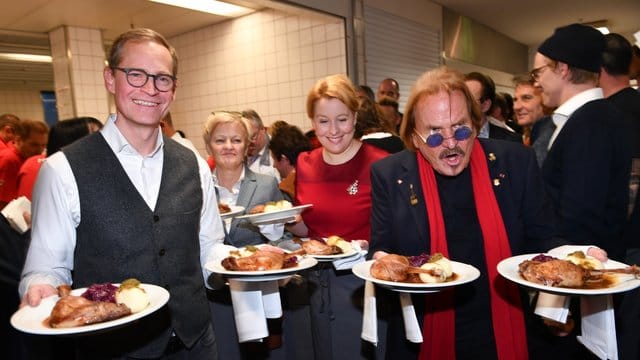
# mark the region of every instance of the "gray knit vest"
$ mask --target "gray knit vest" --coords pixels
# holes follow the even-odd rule
[[[85,287],[94,283],[117,282],[133,277],[143,282],[161,286],[170,291],[169,309],[170,322],[155,347],[167,340],[172,329],[188,348],[203,334],[210,322],[210,316],[200,262],[199,226],[203,199],[197,162],[192,151],[165,137],[164,142],[164,155],[161,184],[155,211],[151,210],[131,182],[115,155],[101,134],[97,132],[74,143],[63,150],[69,162],[77,183],[80,198],[81,220],[77,230],[77,241],[74,256],[74,268],[73,273],[74,287]]]

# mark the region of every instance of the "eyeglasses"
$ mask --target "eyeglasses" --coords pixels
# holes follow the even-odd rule
[[[454,130],[452,137],[445,138],[442,133],[438,133],[430,134],[425,140],[416,130],[415,132],[426,145],[433,148],[441,145],[446,139],[453,138],[457,141],[467,140],[473,133],[472,129],[467,126],[461,126]]]
[[[546,65],[541,66],[530,71],[529,74],[532,80],[537,81],[538,81],[540,75],[543,69],[549,66],[549,64],[544,64]]]
[[[155,89],[161,92],[166,92],[171,90],[174,88],[177,78],[171,75],[165,74],[149,74],[143,70],[139,69],[114,67],[112,69],[118,70],[124,72],[126,75],[126,79],[129,85],[138,88],[144,87],[149,78],[152,76]]]

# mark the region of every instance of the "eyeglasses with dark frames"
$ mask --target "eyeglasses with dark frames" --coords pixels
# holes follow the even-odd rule
[[[128,84],[133,87],[140,88],[146,85],[150,77],[153,78],[153,82],[155,89],[161,92],[166,92],[171,90],[174,88],[177,78],[174,76],[166,74],[150,74],[143,70],[142,69],[130,68],[112,67],[112,69],[121,71],[125,73]]]
[[[471,137],[473,132],[471,128],[467,126],[460,126],[453,131],[453,136],[445,138],[442,133],[434,133],[429,135],[426,139],[423,137],[416,131],[415,132],[426,145],[432,148],[439,146],[443,143],[445,139],[453,138],[457,141],[462,141],[466,140]]]
[[[529,74],[532,80],[537,81],[539,81],[538,80],[543,69],[550,66],[549,64],[544,64],[546,65],[543,65],[530,71]]]

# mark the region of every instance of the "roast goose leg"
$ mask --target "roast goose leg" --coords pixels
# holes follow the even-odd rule
[[[411,274],[426,273],[435,276],[441,276],[442,274],[441,270],[431,269],[423,269],[411,266],[407,257],[395,254],[388,254],[372,263],[370,270],[371,275],[376,278],[381,280],[399,282],[403,282],[408,280]]]
[[[70,295],[71,288],[67,285],[58,286],[58,292],[61,297],[55,305],[48,320],[49,326],[53,328],[65,328],[74,327],[103,322],[120,318],[125,316],[131,314],[131,310],[124,304],[117,304],[109,302],[92,301],[80,296],[76,296]]]
[[[574,288],[579,288],[584,287],[587,282],[597,280],[605,274],[629,274],[636,278],[640,278],[640,269],[635,265],[621,269],[588,270],[567,260],[555,259],[543,262],[531,260],[524,261],[519,266],[519,271],[522,277],[527,280],[536,283],[548,286]]]
[[[294,252],[299,254],[320,255],[333,255],[342,254],[343,252],[341,248],[337,246],[333,245],[328,245],[320,240],[311,239],[304,241],[298,238],[294,238],[293,241],[300,245],[305,252],[298,251]]]

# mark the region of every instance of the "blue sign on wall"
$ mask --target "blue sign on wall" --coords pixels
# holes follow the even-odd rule
[[[52,91],[41,91],[41,98],[43,106],[45,121],[50,127],[54,125],[58,120],[58,116],[57,112],[56,103],[55,93]]]

